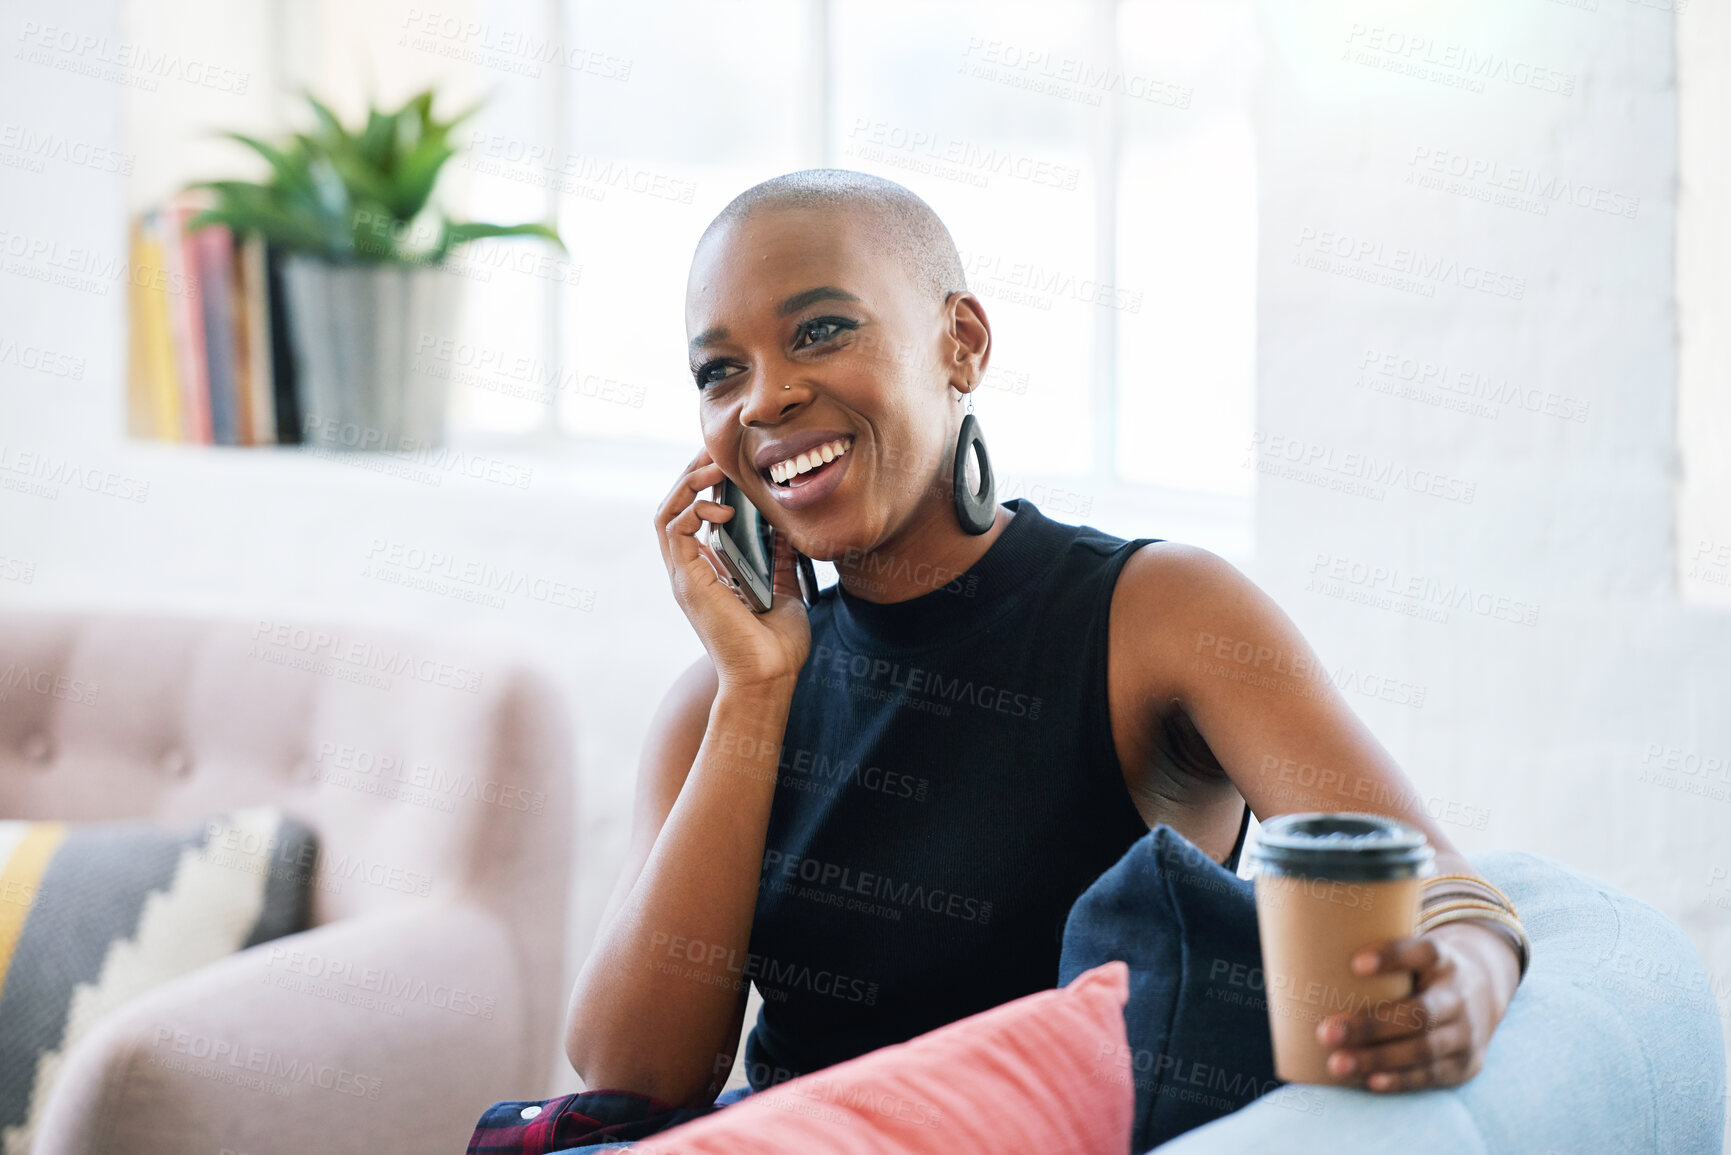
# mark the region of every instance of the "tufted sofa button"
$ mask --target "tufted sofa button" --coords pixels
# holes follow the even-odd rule
[[[49,761],[52,755],[52,746],[46,734],[36,730],[24,737],[20,744],[20,749],[25,758],[43,765]]]
[[[185,750],[178,747],[168,749],[160,758],[160,767],[164,773],[171,777],[178,778],[184,778],[190,773],[192,766],[192,760]]]

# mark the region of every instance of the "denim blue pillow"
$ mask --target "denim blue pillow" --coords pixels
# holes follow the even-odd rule
[[[1260,950],[1252,883],[1221,866],[1168,826],[1157,825],[1085,891],[1071,907],[1064,930],[1058,981],[1061,987],[1086,970],[1110,960],[1124,960],[1130,968],[1130,992],[1125,1012],[1135,1104],[1132,1152],[1143,1152],[1184,1132],[1236,1110],[1277,1086],[1262,978]]]

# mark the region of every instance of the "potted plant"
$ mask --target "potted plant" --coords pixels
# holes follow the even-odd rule
[[[414,349],[428,335],[444,338],[455,320],[459,278],[440,268],[455,247],[478,238],[540,236],[565,250],[552,226],[536,223],[509,225],[453,221],[430,203],[441,168],[455,153],[450,134],[475,108],[443,121],[433,115],[434,92],[427,89],[393,112],[370,108],[364,125],[350,129],[322,102],[306,93],[317,127],[275,145],[241,133],[226,134],[263,157],[272,171],[266,183],[221,180],[196,183],[212,195],[211,205],[189,221],[192,228],[220,223],[238,235],[257,233],[282,257],[282,275],[305,441],[330,447],[412,450],[443,442],[448,383],[416,367]]]

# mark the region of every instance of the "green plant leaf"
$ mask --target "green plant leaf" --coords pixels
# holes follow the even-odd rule
[[[538,236],[557,242],[562,251],[564,247],[557,233],[551,226],[540,223],[529,223],[514,225],[500,225],[481,222],[453,223],[448,226],[456,244],[483,238],[515,236]]]
[[[328,157],[329,163],[348,191],[348,200],[369,199],[391,204],[396,198],[395,183],[354,152],[335,152]]]
[[[329,233],[314,204],[307,198],[286,194],[281,188],[236,181],[211,181],[188,186],[208,189],[216,195],[210,211],[213,215],[201,218],[205,224],[218,220],[238,232],[258,232],[275,239],[292,242],[297,247],[323,253],[329,248]]]
[[[454,246],[478,239],[517,236],[535,236],[550,240],[558,246],[561,252],[568,251],[552,226],[540,223],[528,223],[516,225],[501,225],[482,222],[457,223],[446,220],[436,259],[441,259]]]
[[[395,115],[399,120],[413,125],[417,133],[433,123],[431,112],[435,92],[430,88],[410,98]],[[415,116],[409,121],[408,116],[412,112]]]
[[[403,157],[396,174],[391,204],[394,210],[405,219],[412,218],[424,210],[444,164],[455,154],[455,150],[446,145],[441,135],[423,141],[413,150]]]
[[[397,134],[397,117],[393,114],[384,114],[375,109],[369,111],[367,123],[357,142],[357,150],[360,157],[382,173],[389,173],[393,166]]]
[[[274,146],[246,134],[231,132],[224,135],[256,151],[270,164],[280,183],[287,187],[311,187],[304,159],[292,157]]]
[[[411,225],[397,216],[381,201],[368,198],[355,201],[349,223],[352,252],[359,258],[372,261],[389,261],[402,259],[402,240],[412,239]]]
[[[453,246],[486,237],[536,236],[564,248],[552,226],[540,224],[503,225],[453,222],[432,207],[432,196],[443,168],[459,150],[451,142],[452,129],[480,109],[478,103],[443,121],[434,114],[436,91],[430,88],[411,96],[400,108],[390,112],[370,107],[364,125],[353,131],[311,92],[302,92],[317,122],[314,131],[290,134],[278,145],[236,132],[226,135],[264,157],[272,170],[269,182],[211,181],[188,185],[215,193],[213,206],[195,218],[202,225],[224,224],[238,232],[255,232],[290,251],[312,253],[330,260],[436,264]]]
[[[284,245],[297,251],[326,255],[323,233],[315,229],[308,229],[303,223],[285,215],[264,213],[253,211],[233,211],[221,208],[201,210],[189,219],[187,227],[191,231],[214,225],[224,225],[237,234],[257,233],[270,242]]]
[[[314,111],[319,121],[321,135],[328,145],[340,147],[350,144],[353,138],[332,111],[309,91],[303,91],[303,95]]]

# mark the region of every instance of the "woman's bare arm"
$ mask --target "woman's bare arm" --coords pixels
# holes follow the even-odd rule
[[[677,1104],[709,1102],[725,1082],[732,1067],[749,987],[746,959],[780,747],[792,694],[792,683],[764,685],[755,692],[721,688],[707,655],[676,680],[653,721],[640,769],[631,843],[626,863],[603,917],[598,939],[574,985],[567,1016],[566,1053],[587,1087],[635,1091]]]
[[[629,1090],[681,1105],[711,1101],[731,1070],[752,969],[745,965],[779,760],[795,684],[809,651],[809,623],[799,593],[791,548],[778,539],[774,550],[773,607],[760,615],[747,608],[740,593],[719,580],[725,568],[700,535],[702,525],[731,521],[735,510],[701,496],[726,476],[705,449],[698,452],[658,507],[654,522],[674,597],[703,643],[707,654],[675,682],[651,725],[641,764],[629,858],[604,915],[598,939],[576,980],[567,1013],[566,1050],[572,1064],[589,1088]]]
[[[1144,709],[1156,713],[1176,700],[1194,723],[1231,781],[1259,818],[1309,811],[1358,811],[1388,815],[1422,830],[1436,852],[1436,871],[1482,877],[1429,814],[1422,797],[1381,744],[1350,708],[1295,625],[1265,593],[1227,562],[1202,549],[1158,542],[1137,551],[1126,565],[1114,596],[1114,645],[1126,641],[1123,654]],[[1433,986],[1421,998],[1428,1038],[1403,1040],[1378,1024],[1352,1024],[1328,1041],[1349,1045],[1356,1073],[1387,1072],[1391,1079],[1371,1081],[1371,1089],[1399,1089],[1461,1081],[1473,1073],[1518,981],[1518,957],[1502,933],[1479,922],[1447,925],[1379,957],[1380,967],[1433,972]]]
[[[1134,684],[1142,688],[1142,708],[1153,714],[1177,700],[1254,813],[1263,819],[1284,813],[1349,810],[1387,814],[1422,830],[1438,854],[1438,871],[1476,873],[1425,808],[1422,797],[1391,756],[1343,699],[1322,663],[1295,625],[1270,597],[1226,561],[1204,550],[1166,542],[1140,549],[1126,564],[1115,599],[1129,599],[1117,628],[1120,638],[1133,638]]]

